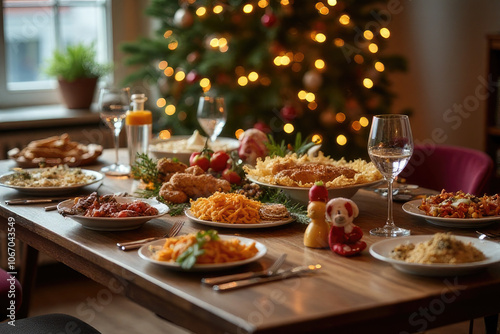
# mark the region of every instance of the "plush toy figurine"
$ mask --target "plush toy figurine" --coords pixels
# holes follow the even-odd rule
[[[336,253],[343,256],[351,256],[357,254],[366,248],[366,243],[361,240],[363,233],[361,229],[353,224],[353,220],[359,215],[359,209],[353,201],[349,199],[339,197],[329,201],[326,206],[326,219],[333,224],[332,225],[329,235],[329,245],[331,250]]]
[[[304,246],[312,248],[328,248],[329,246],[328,238],[330,227],[326,220],[325,211],[326,203],[328,200],[328,191],[322,182],[318,182],[309,190],[309,203],[307,209],[307,215],[311,220],[308,225],[304,234]]]

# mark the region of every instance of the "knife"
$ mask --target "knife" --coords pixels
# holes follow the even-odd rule
[[[235,281],[217,285],[213,285],[213,290],[218,291],[225,291],[240,288],[263,283],[286,279],[299,276],[303,274],[311,273],[321,268],[321,265],[317,264],[315,265],[301,266],[297,267],[275,274],[271,276],[263,277],[255,277],[253,278]]]
[[[204,284],[209,285],[219,285],[223,283],[229,282],[240,281],[246,279],[269,276],[268,274],[268,270],[262,270],[264,271],[254,272],[247,272],[241,273],[222,276],[210,278],[202,278],[201,282]]]
[[[246,279],[257,277],[264,277],[271,276],[277,273],[279,268],[285,260],[287,255],[286,253],[283,253],[268,269],[256,272],[247,272],[227,275],[209,278],[202,278],[201,283],[208,285],[216,285],[228,282],[236,281]]]
[[[73,197],[61,197],[59,198],[50,198],[30,199],[20,199],[6,200],[5,203],[11,205],[33,204],[46,203],[50,203],[57,202],[68,199]]]

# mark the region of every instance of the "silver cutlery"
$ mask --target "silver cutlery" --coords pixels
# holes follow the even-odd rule
[[[164,238],[168,238],[176,236],[180,231],[182,228],[184,224],[184,222],[176,222],[168,232],[164,235],[160,237],[154,237],[128,242],[117,243],[117,246],[120,250],[125,251],[136,249],[140,248],[143,245],[149,242],[157,240]]]
[[[59,201],[65,200],[70,198],[72,198],[67,196],[65,197],[48,198],[28,199],[19,199],[5,200],[5,203],[11,205],[35,204],[46,203],[61,202]]]
[[[404,184],[394,188],[393,191],[393,200],[396,201],[408,201],[414,199],[419,198],[423,195],[417,195],[413,193],[413,189],[414,191],[420,187],[416,185],[406,185]],[[377,193],[383,197],[387,197],[388,189],[386,188],[378,188],[373,191]]]
[[[315,265],[301,266],[277,273],[271,276],[263,277],[258,277],[225,283],[217,285],[213,285],[213,290],[218,291],[225,291],[259,284],[296,277],[314,272],[320,269],[321,265],[317,264]]]
[[[500,233],[489,232],[485,232],[477,231],[476,232],[479,236],[478,238],[482,240],[487,239],[485,238],[490,238],[494,239],[496,238],[500,238]]]
[[[287,253],[283,253],[268,269],[257,272],[249,272],[234,274],[215,277],[209,278],[202,278],[201,283],[209,285],[216,285],[228,282],[246,279],[258,277],[264,277],[271,276],[277,273],[277,272],[286,259]]]

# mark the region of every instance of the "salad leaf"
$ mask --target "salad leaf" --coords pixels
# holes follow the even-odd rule
[[[204,244],[209,241],[214,240],[219,240],[218,232],[214,230],[210,230],[206,231],[198,231],[196,235],[196,243],[191,246],[187,249],[177,258],[176,262],[180,264],[182,269],[189,269],[193,267],[196,262],[197,258],[205,252],[203,248]]]

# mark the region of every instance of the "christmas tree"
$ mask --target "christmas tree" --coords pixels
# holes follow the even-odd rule
[[[174,135],[189,134],[200,127],[195,116],[199,97],[204,94],[224,96],[229,115],[221,136],[235,137],[248,128],[256,127],[269,133],[278,141],[292,142],[298,132],[322,144],[322,151],[335,158],[345,157],[349,159],[366,156],[366,143],[371,115],[391,112],[392,94],[387,72],[405,70],[405,62],[401,57],[382,54],[389,35],[386,1],[346,0],[303,1],[299,0],[178,0],[153,0],[145,13],[158,19],[160,23],[155,36],[122,45],[122,49],[128,54],[127,65],[139,65],[139,70],[127,78],[127,84],[145,80],[158,89],[160,96],[156,102],[156,108],[162,112],[154,128],[164,139]]]

